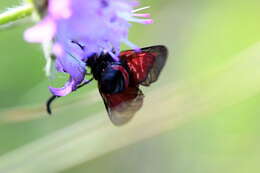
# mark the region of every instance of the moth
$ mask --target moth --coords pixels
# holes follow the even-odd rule
[[[106,109],[109,117],[113,124],[117,126],[122,125],[128,122],[143,105],[144,95],[140,89],[140,85],[148,87],[152,83],[156,82],[162,70],[165,65],[167,59],[168,51],[166,47],[161,45],[155,45],[157,46],[146,47],[139,50],[140,51],[132,50],[122,51],[118,57],[118,61],[114,58],[108,53],[102,53],[98,55],[95,54],[88,58],[86,62],[87,66],[91,69],[91,74],[98,84],[98,88]],[[47,102],[47,109],[48,113],[51,113],[50,104],[58,96],[52,96]],[[77,88],[83,87],[82,85]],[[82,49],[85,48],[81,46]]]

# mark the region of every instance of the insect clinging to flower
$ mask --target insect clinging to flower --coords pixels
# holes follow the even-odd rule
[[[131,26],[131,22],[135,22],[143,24],[149,24],[153,23],[149,13],[138,13],[150,7],[135,9],[139,4],[136,0],[131,0],[32,0],[41,18],[38,24],[27,30],[24,35],[25,39],[30,42],[36,42],[51,45],[51,56],[46,57],[55,57],[55,67],[58,72],[68,73],[70,76],[66,84],[60,88],[48,87],[53,96],[49,100],[47,104],[48,112],[51,113],[50,104],[55,98],[65,96],[83,86],[87,84],[94,79],[98,81],[98,87],[112,122],[117,125],[125,124],[142,105],[143,99],[143,95],[138,85],[147,86],[156,81],[165,63],[167,56],[167,50],[165,46],[154,46],[141,49],[137,46],[128,40],[128,33]],[[132,50],[120,52],[120,47],[122,43],[128,45]],[[87,68],[91,68],[92,80],[86,80]],[[48,68],[52,59],[48,58]],[[43,2],[41,6],[37,2]],[[46,73],[50,74],[49,69]]]
[[[111,120],[115,125],[121,125],[129,121],[134,115],[142,106],[144,96],[142,92],[139,88],[139,85],[148,86],[157,80],[164,66],[167,59],[167,48],[164,46],[158,45],[160,46],[155,46],[144,48],[138,51],[132,50],[125,51],[121,52],[119,56],[119,60],[117,61],[108,53],[103,53],[99,55],[94,54],[88,59],[86,63],[88,67],[90,67],[93,78],[89,80],[84,83],[77,88],[79,88],[88,83],[94,79],[98,81],[98,88],[101,95],[103,99],[106,109]],[[50,105],[53,100],[58,97],[54,96],[48,100],[47,105],[47,109],[50,114],[51,112]]]

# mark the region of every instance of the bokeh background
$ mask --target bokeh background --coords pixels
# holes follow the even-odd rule
[[[152,0],[146,1],[142,0],[142,5],[149,5],[153,8],[147,10],[153,14],[154,25],[145,26],[134,24],[130,33],[130,40],[142,47],[159,44],[167,45],[170,53],[168,61],[159,81],[149,88],[142,88],[146,95],[144,107],[128,125],[119,128],[111,126],[101,99],[96,90],[96,83],[91,84],[65,98],[56,101],[53,108],[55,116],[49,117],[44,110],[45,102],[50,95],[47,85],[60,86],[68,77],[59,74],[55,80],[47,80],[43,70],[45,62],[40,45],[26,43],[23,39],[23,31],[34,23],[28,22],[18,26],[0,30],[0,172],[50,172],[79,173],[83,172],[130,173],[156,173],[161,172],[188,173],[236,173],[259,172],[260,150],[259,120],[260,88],[260,42],[259,1],[225,0],[212,1],[206,0],[166,0],[158,1]],[[19,4],[19,0],[6,0],[0,2],[0,11]]]

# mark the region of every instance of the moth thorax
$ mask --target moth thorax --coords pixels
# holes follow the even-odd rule
[[[101,91],[104,93],[110,94],[114,94],[119,93],[125,90],[128,86],[128,72],[120,65],[108,65],[101,74],[101,77],[99,82]]]

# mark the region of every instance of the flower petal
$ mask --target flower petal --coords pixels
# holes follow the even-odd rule
[[[40,42],[51,41],[54,36],[55,32],[56,32],[56,28],[55,24],[53,20],[49,18],[45,18],[44,20],[40,22],[36,25],[35,26],[30,28],[25,31],[24,35],[24,39],[28,41],[29,42]]]
[[[66,73],[70,74],[71,78],[75,81],[80,84],[84,79],[86,71],[86,64],[77,58],[72,56],[73,55],[65,55],[67,56],[57,57],[56,64],[59,65],[57,68],[58,69],[62,72],[66,72]]]
[[[64,72],[69,74],[70,76],[70,78],[68,82],[61,88],[57,88],[49,87],[49,88],[53,95],[60,96],[64,96],[70,93],[75,90],[76,90],[78,85],[81,84],[85,77],[86,72],[85,65],[86,67],[85,63],[74,57],[71,55],[67,54],[64,56],[58,56],[56,60],[56,67],[60,72]]]
[[[70,2],[72,1],[68,0],[51,0],[53,1],[49,1],[49,12],[56,18],[69,18],[71,15]]]
[[[85,77],[86,71],[86,60],[94,54],[98,55],[104,52],[108,53],[117,61],[119,56],[121,43],[125,43],[135,50],[139,50],[139,48],[132,43],[128,41],[128,32],[131,25],[129,22],[136,22],[144,24],[149,24],[153,22],[148,13],[135,13],[138,11],[146,9],[147,7],[135,10],[132,9],[139,4],[138,1],[132,0],[52,0],[48,0],[46,12],[44,18],[35,26],[25,31],[24,35],[24,39],[30,42],[41,42],[52,41],[53,43],[52,51],[56,57],[56,71],[68,73],[70,77],[69,81],[61,88],[57,88],[49,87],[53,94],[59,96],[63,96],[75,90],[79,84],[81,84]]]
[[[77,85],[76,82],[77,81],[74,81],[71,77],[68,82],[63,86],[65,87],[60,88],[56,88],[49,86],[49,89],[52,94],[56,96],[65,96],[72,92],[72,91],[76,90]]]

